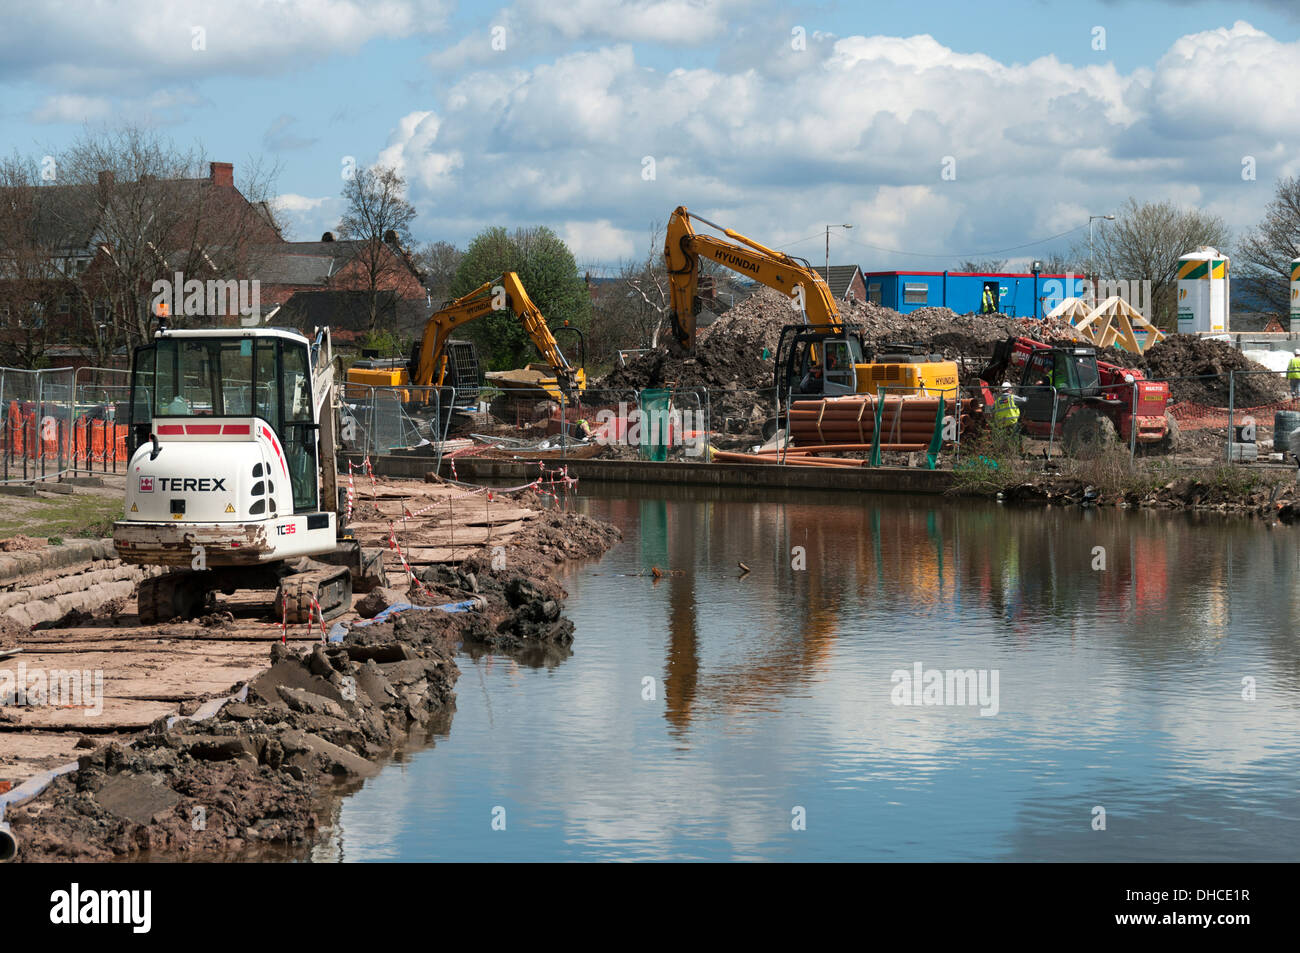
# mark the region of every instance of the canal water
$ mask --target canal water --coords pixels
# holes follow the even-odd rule
[[[462,658],[455,714],[432,746],[396,761],[340,805],[329,839],[314,852],[315,860],[1014,860],[1277,861],[1300,856],[1299,529],[1174,514],[1053,508],[1028,510],[923,498],[663,490],[584,485],[577,509],[618,524],[626,538],[603,558],[570,568],[562,577],[576,633],[572,656],[548,667],[526,667],[501,657]]]

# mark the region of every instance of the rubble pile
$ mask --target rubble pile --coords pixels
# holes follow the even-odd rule
[[[892,343],[919,343],[949,358],[989,356],[994,344],[1007,338],[1021,336],[1049,342],[1072,342],[1082,340],[1082,335],[1069,324],[1055,319],[1038,319],[997,314],[958,314],[947,308],[939,307],[920,308],[905,314],[867,302],[851,302],[841,309],[844,322],[861,326],[866,340],[871,346]]]
[[[1235,376],[1233,400],[1236,407],[1259,406],[1289,399],[1289,389],[1283,375],[1267,373],[1268,369],[1248,358],[1227,342],[1174,334],[1152,346],[1143,356],[1141,366],[1150,378],[1169,379],[1173,402],[1190,402],[1217,407],[1227,407],[1229,398],[1229,371],[1252,372]]]
[[[665,348],[638,358],[610,374],[600,386],[640,389],[674,384],[681,387],[704,386],[713,391],[714,416],[747,416],[756,402],[752,393],[742,401],[735,392],[767,390],[772,387],[773,365],[782,327],[800,320],[786,296],[773,289],[763,288],[698,333],[695,357],[672,357]],[[958,314],[944,307],[926,307],[903,313],[868,302],[855,301],[839,305],[842,320],[860,328],[869,350],[890,343],[917,344],[958,362],[962,384],[973,384],[996,343],[1012,337],[1026,337],[1054,344],[1089,343],[1067,320],[988,314]],[[1204,380],[1173,380],[1171,386],[1173,401],[1227,406],[1229,370],[1259,372],[1268,370],[1225,342],[1174,334],[1152,346],[1143,356],[1114,347],[1098,348],[1098,360],[1143,370],[1151,379],[1204,377]],[[1289,389],[1280,375],[1257,374],[1236,379],[1235,405],[1256,406],[1286,400]]]
[[[786,296],[773,289],[763,288],[698,332],[695,356],[686,358],[674,357],[665,348],[640,356],[606,377],[600,386],[637,389],[675,384],[682,387],[703,386],[711,389],[756,390],[772,387],[773,364],[783,327],[802,320]],[[1083,339],[1067,322],[982,314],[961,315],[942,307],[921,308],[904,314],[865,301],[841,304],[841,317],[845,322],[860,327],[868,348],[894,343],[919,343],[948,358],[967,357],[969,377],[974,375],[996,342],[1016,335],[1054,342],[1070,342]]]

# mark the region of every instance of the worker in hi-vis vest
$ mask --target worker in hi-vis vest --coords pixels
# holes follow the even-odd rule
[[[1026,402],[1027,398],[1015,394],[1011,383],[1004,382],[994,404],[993,422],[996,433],[1003,438],[1009,440],[1013,438],[1019,448],[1021,436],[1019,423],[1020,411],[1017,404]]]
[[[1066,359],[1063,355],[1058,353],[1054,358],[1053,364],[1052,381],[1052,386],[1056,388],[1058,392],[1068,387],[1069,383],[1068,366],[1067,368]]]
[[[995,305],[993,293],[991,288],[986,286],[983,292],[980,313],[991,314],[995,312]]]
[[[1300,398],[1300,348],[1296,348],[1289,363],[1287,371],[1287,377],[1289,381],[1292,398]]]

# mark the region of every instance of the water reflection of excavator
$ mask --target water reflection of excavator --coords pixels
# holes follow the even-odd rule
[[[355,367],[348,369],[348,383],[388,387],[426,387],[461,386],[461,382],[448,379],[449,369],[455,374],[449,359],[449,345],[452,332],[463,325],[498,311],[508,310],[516,316],[545,360],[545,364],[531,364],[524,370],[534,372],[518,379],[558,401],[562,394],[585,391],[586,385],[581,331],[566,324],[556,329],[576,334],[579,339],[579,366],[573,367],[563,352],[540,310],[527,293],[518,275],[511,271],[485,283],[467,294],[455,299],[430,316],[421,339],[417,342],[407,363],[393,367]],[[477,378],[477,362],[473,360],[474,374]],[[507,378],[523,372],[506,372]]]
[[[688,212],[684,206],[674,210],[667,227],[664,254],[671,287],[671,328],[675,344],[684,352],[694,351],[699,302],[697,296],[700,258],[708,259],[791,297],[792,313],[803,315],[803,323],[784,325],[776,355],[774,386],[780,395],[835,396],[862,393],[875,394],[882,385],[897,393],[907,389],[955,395],[958,382],[957,365],[912,344],[884,344],[880,353],[869,354],[859,327],[844,323],[828,285],[805,259],[790,256]],[[695,233],[692,218],[721,232],[726,238]]]
[[[729,711],[770,707],[820,677],[828,665],[840,623],[843,592],[830,590],[821,573],[800,573],[806,579],[807,593],[789,626],[783,626],[771,639],[762,639],[756,651],[747,641],[742,656],[701,667],[701,648],[696,570],[669,577],[669,632],[665,676],[665,717],[678,735],[687,732],[700,702]],[[738,507],[679,503],[684,508],[669,535],[665,526],[663,548],[674,566],[700,566],[699,548],[714,539],[743,540],[752,547],[761,546],[770,529],[755,523],[751,513]],[[790,536],[788,542],[806,546],[812,564],[833,559],[831,538],[819,535],[810,539]],[[805,525],[801,511],[775,507],[768,511],[770,521],[789,527]],[[697,525],[697,516],[703,516],[706,526]]]

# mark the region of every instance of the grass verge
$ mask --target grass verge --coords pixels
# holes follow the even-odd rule
[[[52,499],[38,498],[5,497],[0,505],[0,537],[9,537],[20,533],[31,537],[100,538],[111,534],[112,523],[123,515],[122,498],[101,494],[85,494]]]

